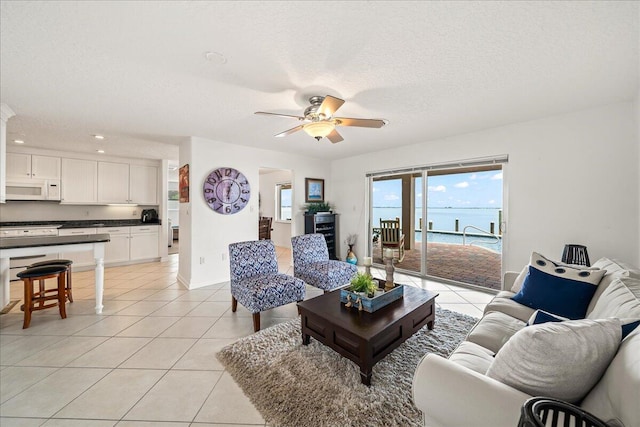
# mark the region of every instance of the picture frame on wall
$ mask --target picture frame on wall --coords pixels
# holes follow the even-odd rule
[[[324,202],[324,179],[305,178],[305,192],[306,198],[305,200],[307,203],[312,202]]]
[[[189,203],[189,165],[185,164],[184,166],[180,167],[179,172],[179,203]]]

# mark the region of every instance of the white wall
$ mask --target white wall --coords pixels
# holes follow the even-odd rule
[[[178,280],[185,286],[191,289],[229,280],[228,246],[230,243],[257,239],[259,210],[258,206],[259,168],[287,169],[292,171],[294,216],[291,227],[293,235],[304,234],[304,223],[302,211],[297,208],[304,204],[304,177],[313,177],[329,179],[330,163],[320,160],[286,153],[263,150],[194,137],[180,145],[180,165],[189,164],[190,170],[190,202],[181,205],[180,216],[180,257]],[[233,215],[222,215],[215,212],[206,204],[202,195],[202,188],[204,180],[211,171],[219,167],[233,167],[242,172],[250,182],[252,192],[249,204],[241,211]],[[204,258],[204,263],[200,263],[200,258]]]
[[[508,187],[508,203],[504,208],[507,224],[504,245],[503,269],[519,271],[528,261],[531,251],[537,251],[559,260],[565,243],[585,244],[593,261],[604,256],[640,265],[640,244],[637,237],[640,233],[639,143],[637,133],[637,116],[631,101],[487,130],[334,161],[331,166],[332,175],[331,186],[342,190],[334,193],[333,201],[340,215],[340,236],[357,231],[359,237],[355,252],[361,260],[366,246],[366,226],[364,222],[366,172],[506,154],[509,158],[506,180]]]
[[[637,96],[636,94],[635,103],[636,129],[636,136],[638,156],[637,164],[640,165],[640,83],[639,81]],[[638,187],[638,211],[640,214],[640,184]],[[640,225],[638,228],[637,241],[640,242]],[[640,266],[640,253],[639,251],[636,265]],[[640,167],[637,176],[637,182],[640,182]]]
[[[288,248],[291,248],[291,223],[282,221],[276,221],[276,212],[275,187],[277,184],[290,183],[292,179],[291,172],[282,170],[276,170],[267,172],[261,172],[259,176],[259,184],[261,200],[261,205],[259,211],[260,216],[272,217],[273,219],[271,238],[275,245]],[[295,214],[296,209],[294,208],[291,214]]]

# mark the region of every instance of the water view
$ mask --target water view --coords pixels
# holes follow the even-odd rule
[[[467,226],[474,226],[488,232],[490,231],[490,223],[493,222],[497,233],[499,220],[499,208],[429,208],[427,216],[427,222],[423,225],[427,226],[429,222],[432,222],[432,230],[437,231],[455,231],[455,220],[459,219],[459,231],[463,231],[463,228]],[[372,223],[373,227],[379,227],[380,219],[390,219],[401,218],[403,210],[399,207],[375,207],[374,205],[373,210]],[[416,209],[414,226],[416,230],[420,230],[420,225],[421,209]],[[477,233],[477,230],[469,230],[469,232]]]

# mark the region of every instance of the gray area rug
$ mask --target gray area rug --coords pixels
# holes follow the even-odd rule
[[[355,364],[312,338],[308,347],[301,344],[300,320],[296,319],[280,324],[239,340],[221,350],[216,356],[224,365],[268,423],[279,426],[313,427],[324,426],[399,426],[421,426],[421,414],[413,404],[411,394],[412,378],[418,363],[425,354],[432,353],[447,357],[464,338],[478,319],[452,311],[437,309],[435,328],[431,332],[425,327],[374,366],[371,388],[361,384],[359,370]]]

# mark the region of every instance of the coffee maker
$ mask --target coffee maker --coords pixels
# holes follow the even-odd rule
[[[159,221],[158,217],[158,213],[156,209],[144,209],[142,210],[141,221],[143,223],[158,223]]]

